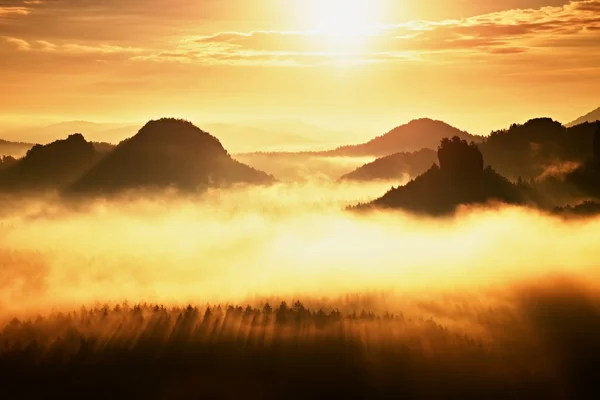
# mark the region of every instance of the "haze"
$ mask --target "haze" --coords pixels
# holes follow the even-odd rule
[[[595,244],[600,222],[597,218],[576,222],[550,217],[525,208],[464,209],[455,217],[447,220],[425,219],[394,212],[383,212],[359,216],[340,211],[345,204],[367,200],[381,192],[389,183],[374,184],[280,184],[269,188],[213,190],[198,198],[171,193],[140,196],[134,193],[122,198],[67,206],[49,197],[42,199],[4,198],[1,235],[3,268],[1,275],[2,310],[16,312],[76,308],[81,304],[152,301],[170,304],[243,301],[267,297],[290,298],[294,296],[334,298],[349,293],[384,292],[419,298],[453,292],[500,290],[559,275],[596,282],[598,272],[595,268],[600,251]]]

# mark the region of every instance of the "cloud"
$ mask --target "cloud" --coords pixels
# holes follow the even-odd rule
[[[140,48],[128,47],[124,47],[104,44],[100,45],[91,45],[69,44],[65,44],[57,48],[55,45],[54,49],[62,50],[66,52],[73,53],[81,53],[85,54],[89,53],[102,54],[135,53],[144,52],[144,50]],[[51,43],[46,42],[47,45]]]
[[[15,46],[17,50],[22,51],[27,51],[31,50],[31,46],[30,43],[24,40],[16,38],[10,37],[4,37],[5,41]]]
[[[41,46],[41,50],[46,51],[55,51],[57,47],[55,44],[42,40],[38,40],[35,42]]]
[[[136,58],[145,60],[195,63],[239,65],[257,64],[320,65],[331,63],[343,58],[347,63],[364,63],[414,60],[465,54],[477,57],[488,56],[518,56],[524,53],[543,54],[560,49],[577,49],[583,52],[594,53],[599,52],[597,44],[600,40],[600,0],[590,0],[570,3],[563,6],[511,10],[459,20],[431,21],[416,21],[374,28],[369,32],[350,38],[343,44],[317,31],[293,32],[275,31],[221,32],[210,35],[185,38],[171,48]]]
[[[600,39],[600,0],[574,1],[564,5],[502,11],[458,20],[427,21],[419,20],[392,25],[379,26],[346,39],[333,38],[317,31],[289,31],[273,30],[225,31],[208,34],[189,34],[198,30],[198,21],[222,16],[225,11],[221,2],[179,0],[166,6],[163,0],[133,1],[57,0],[51,2],[18,0],[9,2],[0,0],[0,14],[9,12],[21,15],[24,20],[5,25],[1,31],[18,50],[37,50],[59,54],[129,54],[130,59],[137,62],[150,61],[201,65],[276,66],[319,66],[337,64],[361,64],[435,60],[439,61],[464,60],[464,56],[510,58],[520,57],[527,53],[542,57],[551,51],[568,51],[578,57],[577,53],[600,53],[597,44]],[[159,23],[161,27],[160,32],[151,28]],[[62,24],[56,23],[58,14]]]
[[[68,43],[62,44],[57,44],[42,40],[37,40],[30,42],[19,38],[9,37],[4,37],[5,41],[21,51],[33,51],[56,52],[60,52],[66,54],[93,54],[98,55],[107,54],[132,54],[144,52],[143,48],[115,46],[117,45],[100,44],[92,45]]]
[[[26,15],[30,12],[27,8],[23,7],[0,7],[0,19],[2,16],[15,15]]]

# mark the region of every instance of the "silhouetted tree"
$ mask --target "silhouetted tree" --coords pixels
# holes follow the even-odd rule
[[[445,138],[442,140],[438,150],[438,156],[440,167],[443,173],[455,178],[462,178],[479,174],[483,171],[484,164],[483,157],[479,149],[475,143],[470,144],[456,136],[451,139]]]
[[[273,311],[272,308],[269,303],[266,303],[263,308],[262,311],[264,314],[270,315],[272,312]]]
[[[0,170],[9,168],[10,167],[14,165],[19,161],[13,157],[9,155],[5,155],[5,156],[0,157]]]
[[[287,317],[289,313],[290,309],[285,301],[282,301],[280,305],[276,311],[276,322],[279,323],[283,323],[287,321]]]

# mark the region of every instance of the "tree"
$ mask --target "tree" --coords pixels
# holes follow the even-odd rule
[[[482,154],[477,145],[473,142],[470,144],[456,136],[451,139],[444,138],[441,143],[438,149],[438,158],[442,172],[454,178],[462,178],[479,174],[483,171],[484,163]]]

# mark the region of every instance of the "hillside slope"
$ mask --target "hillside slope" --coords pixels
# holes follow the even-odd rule
[[[399,126],[390,131],[363,144],[345,146],[323,153],[332,156],[373,156],[382,157],[401,152],[407,152],[420,150],[424,148],[435,149],[443,138],[450,137],[458,137],[469,142],[480,142],[482,138],[457,129],[443,122],[425,118],[414,120],[404,125]]]
[[[413,177],[425,172],[437,159],[437,155],[435,151],[431,149],[423,149],[418,151],[410,153],[405,152],[393,154],[363,165],[353,171],[342,176],[339,180],[346,181],[360,181],[389,180],[401,178],[405,175]]]
[[[69,190],[77,192],[111,192],[139,188],[157,188],[174,187],[184,190],[193,190],[211,187],[225,186],[238,183],[262,184],[272,182],[273,178],[268,174],[254,169],[231,158],[218,139],[203,131],[187,121],[167,118],[148,122],[136,135],[122,142],[97,165],[74,184]]]
[[[6,190],[44,188],[58,188],[71,183],[87,171],[100,160],[102,154],[97,152],[93,144],[85,139],[81,134],[73,134],[62,140],[58,140],[46,145],[34,145],[22,159],[13,161],[9,167],[4,169],[0,173],[0,188]]]

